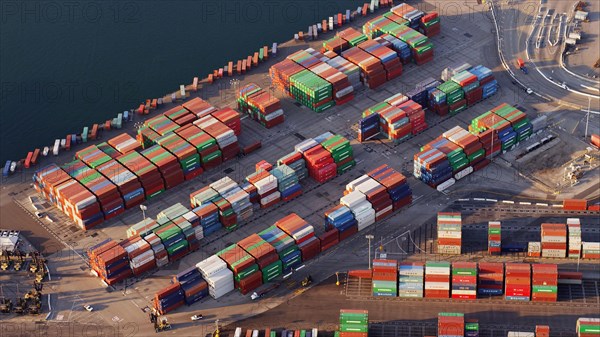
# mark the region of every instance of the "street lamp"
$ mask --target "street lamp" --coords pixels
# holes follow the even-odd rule
[[[374,236],[369,234],[364,237],[368,240],[369,244],[368,260],[369,262],[369,271],[371,268],[371,240],[374,239]]]
[[[146,217],[145,216],[145,211],[147,210],[147,206],[144,205],[140,205],[140,208],[143,214],[143,219],[144,221]]]

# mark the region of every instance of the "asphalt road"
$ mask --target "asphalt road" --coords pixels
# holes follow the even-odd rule
[[[582,78],[573,76],[560,67],[559,62],[560,53],[558,47],[544,48],[537,49],[535,45],[538,37],[541,24],[547,12],[543,11],[541,19],[536,18],[539,12],[540,3],[536,1],[515,2],[511,1],[490,1],[494,9],[500,30],[501,49],[509,67],[519,81],[535,92],[552,99],[560,103],[574,107],[587,108],[589,103],[591,111],[600,111],[600,103],[598,94],[581,86],[582,85],[597,87],[597,82]],[[517,68],[516,63],[517,58],[521,58],[528,64],[528,75]],[[564,82],[569,89],[581,91],[585,90],[584,95],[571,92],[560,86]],[[545,23],[549,22],[551,18],[547,18]],[[554,81],[549,81],[550,76]],[[549,29],[548,25],[545,29]]]

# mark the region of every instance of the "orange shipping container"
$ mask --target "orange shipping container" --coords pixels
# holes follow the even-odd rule
[[[576,199],[565,199],[563,203],[563,209],[568,210],[586,210],[587,208],[587,202],[586,200]]]

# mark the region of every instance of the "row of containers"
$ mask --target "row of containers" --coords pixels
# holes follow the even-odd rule
[[[189,252],[197,249],[197,240],[214,233],[222,228],[232,230],[244,223],[253,215],[254,209],[271,207],[281,201],[286,202],[302,194],[302,188],[298,181],[309,176],[310,169],[305,166],[306,162],[301,155],[293,160],[287,160],[293,156],[287,155],[277,162],[280,164],[274,167],[265,162],[258,163],[256,172],[247,176],[243,184],[238,184],[228,177],[223,178],[195,192],[190,195],[191,210],[180,204],[176,204],[159,213],[156,220],[148,218],[130,227],[127,232],[128,240],[144,241],[143,247],[129,253],[130,266],[135,276],[144,272],[177,260]],[[331,162],[338,152],[329,153],[325,148],[333,149],[332,144],[343,143],[346,151],[350,148],[350,156],[353,155],[348,141],[343,137],[327,133],[314,138],[322,142],[322,144],[314,140],[316,145],[328,153]],[[110,284],[119,281],[103,276],[104,281]],[[147,253],[141,259],[137,256],[141,253]],[[333,170],[335,176],[338,170]],[[289,166],[282,162],[287,162]]]
[[[197,98],[146,121],[143,127],[139,129],[138,140],[124,133],[102,143],[88,147],[76,152],[75,160],[60,167],[56,164],[52,164],[36,172],[33,176],[34,188],[77,223],[81,229],[88,229],[116,216],[148,199],[153,198],[187,180],[191,180],[205,171],[218,166],[223,162],[235,158],[239,151],[237,136],[241,133],[240,115],[235,111],[228,108],[219,110],[202,100]]]
[[[493,157],[511,149],[520,142],[526,140],[535,130],[527,117],[523,112],[512,106],[504,103],[481,115],[472,120],[469,130],[457,126],[445,132],[439,137],[421,147],[420,151],[414,155],[414,176],[434,188],[442,190],[452,185],[457,181],[476,171],[481,169],[488,165]]]
[[[399,263],[394,260],[375,259],[373,263],[373,270],[361,273],[361,277],[372,279],[372,296],[379,296],[409,298],[450,298],[462,300],[474,300],[491,296],[504,296],[505,300],[544,302],[557,302],[557,288],[559,281],[569,283],[572,277],[575,281],[577,275],[566,274],[559,276],[557,265],[553,264],[496,263],[454,262],[433,261],[424,263],[416,262]]]
[[[558,223],[542,223],[540,228],[541,230],[541,241],[528,242],[527,255],[530,257],[543,257],[547,258],[600,259],[600,242],[583,242],[581,236],[581,224],[579,218],[567,218],[566,224]]]
[[[600,336],[600,318],[578,318],[576,325],[576,331],[578,337],[595,337]]]
[[[444,115],[450,112],[455,114],[493,95],[497,92],[497,83],[490,69],[483,66],[472,67],[467,64],[461,65],[459,70],[468,66],[468,70],[462,70],[445,82],[429,78],[417,84],[414,89],[405,94],[399,93],[390,97],[382,102],[370,107],[364,111],[358,123],[358,140],[362,142],[376,138],[384,138],[396,142],[402,141],[427,129],[425,109]],[[468,81],[463,79],[468,77]]]
[[[474,319],[466,319],[464,313],[448,312],[442,312],[438,314],[437,331],[437,337],[479,337],[479,330],[480,330],[478,321]],[[507,333],[507,337],[550,337],[550,327],[546,325],[536,325],[535,332],[514,331],[510,331]],[[585,320],[580,318],[579,320]]]
[[[241,112],[245,113],[253,119],[257,121],[266,128],[271,128],[277,125],[282,124],[285,120],[284,112],[281,106],[280,100],[272,94],[265,90],[255,83],[248,83],[239,89],[236,94],[238,108]]]
[[[352,309],[340,309],[339,322],[339,330],[334,331],[334,337],[368,337],[369,319],[369,315],[368,310]]]
[[[393,9],[406,14],[409,6],[404,4],[395,7],[386,15],[396,17],[400,23],[389,21],[394,27],[381,36],[382,30],[373,31],[367,36],[352,28],[348,28],[340,32],[333,38],[324,42],[322,50],[318,51],[311,48],[298,51],[270,68],[269,73],[274,86],[316,112],[320,112],[335,105],[342,105],[353,99],[355,90],[362,83],[373,89],[402,74],[402,63],[406,64],[414,58],[419,65],[429,61],[433,58],[433,46],[427,37],[409,27],[409,21],[393,13]],[[382,20],[389,20],[382,16]]]
[[[359,16],[366,16],[370,13],[373,13],[377,10],[384,7],[393,7],[393,0],[371,0],[370,3],[365,3],[361,6],[358,6],[356,10],[345,9],[345,12],[340,12],[329,17],[316,24],[309,25],[307,32],[301,31],[293,35],[296,41],[303,40],[313,40],[317,39],[320,32],[325,33],[328,31],[333,31],[336,27],[339,28],[346,24],[348,24]]]
[[[325,232],[320,236],[315,235],[314,227],[296,214],[292,213],[276,222],[270,227],[222,250],[205,260],[200,262],[196,266],[209,286],[209,293],[213,298],[217,298],[236,289],[246,294],[290,271],[302,263],[313,258],[323,251],[327,250],[361,230],[365,229],[375,221],[375,212],[373,206],[378,208],[390,199],[389,190],[395,195],[405,183],[406,177],[384,165],[370,173],[374,178],[367,176],[359,178],[362,182],[355,186],[366,193],[355,190],[340,199],[340,204],[325,212]],[[411,202],[411,194],[392,203],[382,212],[378,211],[378,221],[389,215],[393,211]],[[157,309],[167,312],[177,307],[160,306],[157,302]],[[214,212],[211,221],[215,222],[218,216]],[[181,305],[185,302],[184,298],[175,301]],[[212,270],[214,264],[222,267]],[[362,200],[357,203],[347,200]],[[139,231],[139,226],[132,233]],[[350,199],[346,197],[352,195]]]
[[[449,212],[439,212],[437,216],[437,254],[458,255],[462,254],[462,218],[461,213]]]

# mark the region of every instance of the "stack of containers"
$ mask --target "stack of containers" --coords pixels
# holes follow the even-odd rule
[[[398,296],[406,298],[422,298],[424,294],[424,267],[423,263],[400,263],[398,271],[399,275]]]
[[[460,213],[443,212],[439,212],[437,217],[438,249],[438,254],[448,254],[459,255],[461,254],[462,238],[462,219]]]
[[[227,161],[236,157],[239,152],[239,145],[237,137],[234,130],[217,119],[212,116],[206,116],[193,123],[215,139],[221,151],[223,161]]]
[[[293,96],[290,90],[291,84],[291,77],[300,72],[306,70],[302,66],[291,60],[287,59],[275,64],[269,68],[269,75],[271,79],[272,84],[288,95]]]
[[[567,230],[565,224],[561,224],[541,223],[541,235],[542,253],[542,257],[561,258],[565,258],[567,255]]]
[[[188,306],[199,301],[208,296],[208,284],[203,278],[201,272],[196,268],[198,267],[193,266],[179,273],[173,277],[173,283],[179,283],[184,294],[185,302]]]
[[[600,242],[582,242],[582,258],[587,259],[600,259]]]
[[[457,102],[455,107],[450,107],[451,113],[454,109],[454,114],[463,110],[468,106],[470,106],[478,102],[482,99],[483,95],[482,88],[479,87],[478,77],[466,70],[452,76],[451,80],[460,85],[464,94],[464,99],[460,101],[462,105],[460,107]]]
[[[296,244],[299,244],[313,237],[314,237],[314,227],[307,222],[295,213],[292,213],[275,222],[276,226],[290,236],[295,240]]]
[[[184,293],[179,283],[175,283],[157,292],[154,297],[154,305],[156,310],[162,315],[164,315],[182,306],[185,302]]]
[[[367,173],[368,176],[372,178],[385,187],[389,196],[392,201],[392,207],[394,211],[412,203],[412,191],[405,176],[390,167],[386,163]],[[376,212],[376,220],[387,216],[388,209],[384,208]],[[378,205],[376,197],[374,195],[373,199],[375,204]]]
[[[375,211],[372,207],[371,203],[366,199],[366,195],[359,191],[356,190],[349,193],[340,199],[340,204],[345,206],[349,208],[353,214],[357,222],[358,230],[359,231],[363,230],[375,222]]]
[[[333,228],[326,231],[320,236],[319,237],[321,248],[321,252],[323,252],[331,248],[337,244],[338,244],[340,239],[339,232],[336,228]],[[356,226],[353,227],[356,228]]]
[[[311,71],[332,84],[332,94],[336,105],[342,105],[350,101],[354,98],[354,88],[350,82],[346,74],[326,63],[320,63],[310,68]]]
[[[169,262],[169,258],[168,253],[163,244],[161,240],[155,233],[152,232],[145,235],[143,235],[143,239],[150,244],[155,257],[157,267],[161,267],[167,265]]]
[[[361,78],[363,83],[367,85],[367,88],[374,89],[384,84],[387,80],[387,74],[383,65],[380,60],[368,53],[357,47],[354,47],[343,52],[342,56],[346,59],[357,65],[361,70]]]
[[[159,145],[154,145],[140,152],[140,154],[157,166],[164,180],[166,189],[173,188],[184,181],[184,175],[180,165],[176,157]]]
[[[488,254],[492,255],[501,254],[501,222],[497,221],[489,221],[488,224]]]
[[[489,129],[479,133],[475,133],[479,138],[480,142],[483,146],[487,159],[491,159],[502,152],[502,144],[499,138],[497,133],[493,130]],[[474,168],[478,166],[474,165]],[[471,129],[471,126],[468,128]]]
[[[211,113],[212,116],[232,130],[237,137],[241,134],[241,121],[240,114],[236,111],[231,108],[227,107],[216,111]]]
[[[339,240],[331,239],[331,246],[349,237],[358,232],[358,223],[351,209],[343,205],[337,205],[325,212],[325,229],[332,232],[328,237],[333,237],[333,231],[335,231],[335,237]],[[321,246],[326,246],[323,242]]]
[[[137,236],[144,236],[150,233],[151,233],[151,231],[159,226],[156,222],[156,221],[150,218],[147,218],[131,226],[127,229],[127,237],[129,238]]]
[[[208,202],[193,208],[192,212],[199,218],[200,225],[203,229],[204,236],[208,236],[214,233],[219,230],[223,226],[220,222],[218,208],[212,202]]]
[[[96,146],[99,150],[103,152],[113,159],[119,156],[121,153],[118,151],[112,146],[105,142],[103,142],[96,145]],[[136,140],[136,144],[138,144],[137,142]]]
[[[514,263],[505,263],[505,300],[529,301],[531,294],[531,268],[530,264]]]
[[[317,181],[322,184],[334,178],[337,173],[337,166],[332,157],[330,152],[325,149],[317,142],[313,139],[308,139],[295,146],[295,150],[301,153],[307,164],[308,171],[310,176]]]
[[[348,139],[340,135],[332,135],[320,142],[322,147],[329,152],[336,166],[337,175],[340,175],[346,172],[356,165],[353,156],[353,150]]]
[[[581,226],[579,218],[567,218],[568,234],[568,258],[579,258],[581,255],[581,248],[582,244],[581,237]]]
[[[426,262],[425,267],[425,298],[450,298],[450,285],[451,277],[450,279],[451,272],[450,263],[446,262]]]
[[[368,337],[368,329],[369,323],[367,310],[360,310],[340,309],[340,317],[339,321],[340,327],[340,337],[348,336],[361,337]]]
[[[191,124],[176,130],[176,134],[194,147],[200,156],[201,166],[206,170],[216,167],[222,163],[222,153],[216,141],[212,136],[205,132],[195,125]]]
[[[304,105],[316,112],[321,112],[335,105],[335,101],[333,99],[333,86],[327,81],[311,71],[307,69],[290,76],[290,92],[291,96]]]
[[[298,245],[299,251],[300,249],[302,261],[306,261],[315,257],[321,252],[321,240],[315,236],[299,244]]]
[[[398,263],[396,260],[374,259],[372,266],[372,290],[373,296],[387,296],[398,297]]]
[[[384,68],[386,72],[386,77],[388,81],[398,77],[402,74],[402,64],[396,52],[392,49],[388,48],[374,40],[370,40],[362,43],[358,45],[359,48],[367,52],[375,57],[380,61]]]
[[[232,208],[236,215],[237,223],[240,223],[250,218],[254,212],[249,198],[249,194],[240,188],[238,184],[228,177],[223,178],[208,185],[217,192]]]
[[[493,75],[493,72],[489,68],[479,65],[469,69],[470,73],[476,76],[479,83],[480,88],[482,89],[482,99],[485,99],[495,94],[498,88],[498,84]]]
[[[197,222],[198,217],[193,212],[189,212],[187,208],[179,203],[171,206],[157,215],[157,223],[166,223],[170,221],[176,225],[181,231],[189,246],[189,251],[196,251],[199,247],[199,242],[204,236],[203,230],[198,221]]]
[[[533,127],[526,115],[526,114],[509,104],[504,103],[491,110],[493,112],[497,115],[503,118],[510,123],[512,129],[516,135],[516,143],[521,142],[529,138],[533,131]],[[501,137],[501,140],[503,140],[508,137]]]
[[[600,335],[600,318],[578,318],[576,327],[576,331],[579,337],[596,337]]]
[[[400,142],[410,137],[411,133],[411,127],[410,120],[405,112],[401,109],[395,106],[390,105],[380,111],[379,110],[380,120],[381,134],[394,142]]]
[[[405,19],[410,27],[415,28],[415,29],[419,27],[420,18],[424,16],[424,13],[409,5],[405,3],[400,4],[395,6],[390,9],[390,13],[391,12]]]
[[[278,186],[278,190],[281,194],[282,201],[288,201],[302,194],[302,187],[299,183],[299,180],[294,169],[284,164],[280,164],[273,169],[269,172],[276,178]]]
[[[150,244],[139,236],[133,236],[119,243],[127,253],[130,267],[134,275],[137,276],[146,271],[156,268],[156,261]]]
[[[346,190],[351,192],[355,190],[365,195],[367,200],[375,212],[375,221],[380,221],[391,214],[393,211],[393,203],[389,193],[387,191],[386,187],[367,175],[364,175],[346,185]]]
[[[76,160],[67,164],[63,165],[63,169],[72,177],[89,190],[97,199],[100,204],[105,219],[107,220],[116,216],[124,212],[124,207],[123,200],[115,185],[97,171],[88,167],[83,162]]]
[[[349,81],[353,88],[358,88],[361,84],[361,76],[359,67],[353,63],[340,56],[333,56],[333,57],[325,61],[329,65],[338,70],[347,76]]]
[[[95,195],[93,194],[75,179],[71,179],[63,183],[55,188],[56,194],[56,205],[82,229],[87,230],[99,224],[105,219],[99,203]]]
[[[412,135],[415,135],[424,131],[427,127],[425,116],[425,112],[422,105],[418,103],[413,100],[408,100],[399,106],[400,109],[405,112],[410,122]]]
[[[129,134],[123,133],[109,140],[106,142],[120,153],[123,154],[127,153],[131,151],[137,151],[141,149],[140,144],[132,137]]]
[[[277,165],[281,165],[284,164],[288,166],[295,171],[298,178],[298,180],[302,180],[309,176],[308,171],[306,167],[306,162],[301,153],[297,152],[293,152],[277,160]]]
[[[531,283],[532,287],[531,296],[531,300],[535,302],[557,302],[558,269],[556,264],[532,264],[532,279]]]
[[[131,276],[132,272],[130,268],[127,253],[122,247],[112,240],[108,239],[90,248],[87,252],[92,270],[97,273],[100,278],[109,285],[112,285],[125,279]]]
[[[235,289],[234,283],[233,272],[229,270],[226,263],[216,255],[213,255],[208,258],[196,264],[196,268],[201,272],[202,276],[207,282],[209,295],[215,299],[218,299]]]
[[[460,147],[463,151],[467,159],[465,166],[458,166],[453,167],[456,180],[463,177],[457,173],[462,169],[466,172],[472,172],[468,165],[473,165],[484,159],[485,155],[485,151],[481,142],[480,142],[478,137],[470,133],[466,130],[458,126],[457,126],[442,134],[444,137]]]
[[[222,260],[226,262],[228,266],[233,272],[236,288],[244,295],[262,285],[263,276],[259,269],[255,259],[249,254],[236,244],[233,244],[218,252],[217,254]]]
[[[424,15],[420,20],[420,26],[419,31],[428,37],[432,37],[437,35],[440,33],[441,29],[440,19],[437,12],[431,12]]]
[[[189,100],[182,104],[183,108],[184,108],[199,118],[203,117],[212,113],[216,111],[217,109],[207,102],[199,97],[192,98],[194,99]]]
[[[288,270],[300,263],[301,256],[300,258],[301,253],[298,248],[293,239],[282,230],[274,225],[258,233],[259,236],[274,247],[278,255],[283,264],[283,271]]]
[[[345,50],[349,48],[349,43],[345,40],[338,36],[335,36],[323,42],[323,47],[327,50],[338,54]]]
[[[480,262],[478,268],[479,266],[478,285],[478,295],[502,295],[504,287],[504,264],[500,263]]]
[[[281,103],[278,98],[277,98],[254,83],[249,83],[240,89],[237,94],[238,109],[248,114],[252,118],[260,123],[268,129],[284,122],[285,118],[283,109],[281,107]]]
[[[452,289],[451,296],[453,299],[476,300],[477,296],[477,263],[471,262],[452,262]]]
[[[492,111],[488,111],[472,121],[471,126],[475,131],[481,131],[489,129],[493,130],[496,133],[501,144],[501,150],[504,151],[510,150],[518,141],[517,134],[513,130],[511,124],[506,120]]]
[[[461,111],[466,108],[466,102],[464,99],[464,92],[461,86],[457,83],[453,81],[446,81],[436,88],[445,95],[445,104],[448,108],[448,112],[451,114],[455,114]],[[443,115],[444,110],[441,106],[443,104],[439,104],[440,106],[437,110],[434,107],[434,111],[440,115],[444,116]]]
[[[465,319],[463,313],[448,313],[442,312],[438,314],[438,337],[450,337],[465,336]]]
[[[478,320],[474,319],[467,319],[465,323],[465,333],[464,337],[479,337],[479,324]]]
[[[161,175],[156,166],[140,154],[136,152],[130,152],[130,153],[117,157],[116,160],[137,176],[144,190],[145,195],[147,199],[153,198],[161,193],[165,190],[164,183]]]
[[[412,54],[413,59],[417,65],[422,65],[429,62],[433,60],[434,52],[433,45],[428,38],[417,31],[411,28],[405,26],[400,29],[389,33],[406,43],[411,48]]]
[[[360,119],[358,123],[358,135],[357,137],[358,141],[362,143],[379,135],[380,131],[380,118],[378,114],[372,114],[367,116]]]
[[[393,35],[392,31],[388,34],[384,34],[377,38],[375,40],[382,44],[386,45],[386,47],[389,42],[389,47],[396,51],[402,63],[406,64],[412,61],[412,52],[408,44]],[[393,23],[389,26],[394,26],[395,24]],[[386,29],[386,27],[383,28]]]
[[[394,22],[382,15],[368,21],[363,25],[362,30],[365,35],[372,39],[377,37],[381,35],[384,31],[388,31],[384,28]]]
[[[262,273],[262,279],[263,283],[269,282],[282,274],[282,263],[274,247],[263,239],[257,234],[253,234],[238,242],[238,245],[251,255],[256,261]]]
[[[536,327],[535,331],[536,337],[550,337],[550,326],[536,325]]]
[[[103,164],[111,160],[112,158],[103,152],[97,147],[97,146],[93,145],[77,152],[76,154],[76,158],[84,162],[90,167],[94,169]]]
[[[171,262],[178,260],[188,253],[189,249],[189,244],[181,228],[166,218],[157,219],[157,223],[162,224],[152,231],[159,237],[166,251]]]
[[[179,125],[174,122],[164,115],[160,115],[149,119],[144,122],[144,125],[150,128],[158,134],[162,136],[171,133],[175,130],[179,128]],[[177,109],[179,108],[174,108]]]
[[[453,181],[452,174],[453,170],[445,153],[435,148],[432,148],[427,150],[423,150],[414,155],[414,168],[413,175],[417,178],[434,188],[436,188],[440,185],[448,181]]]
[[[172,121],[177,125],[182,126],[190,123],[197,118],[197,117],[182,106],[177,106],[163,113],[163,115]]]
[[[278,179],[268,171],[261,170],[246,177],[247,182],[254,186],[258,195],[258,198],[261,208],[267,208],[272,206],[278,203],[281,199],[281,193],[278,189]]]
[[[342,31],[338,32],[337,35],[338,36],[343,39],[346,40],[351,47],[354,47],[363,42],[368,40],[368,37],[362,34],[358,31],[353,28],[347,28]]]
[[[156,140],[156,142],[171,153],[176,156],[183,171],[183,175],[187,181],[203,173],[203,169],[200,163],[200,158],[195,148],[175,133],[171,133]]]
[[[161,135],[156,132],[149,127],[145,125],[144,125],[140,127],[139,127],[137,132],[136,139],[141,145],[143,149],[144,148],[154,145],[156,143],[156,139],[158,139]]]

